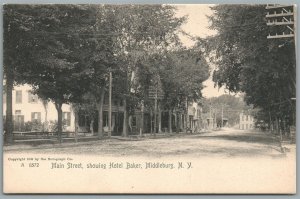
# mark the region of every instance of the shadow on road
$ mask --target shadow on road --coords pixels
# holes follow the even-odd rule
[[[245,133],[245,135],[239,134],[224,134],[208,135],[210,134],[200,135],[201,139],[218,139],[235,141],[240,142],[254,143],[263,144],[279,144],[277,140],[274,137],[274,136],[268,133],[265,134],[252,132],[250,133]]]

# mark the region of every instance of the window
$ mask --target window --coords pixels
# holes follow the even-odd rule
[[[79,126],[83,127],[86,126],[86,116],[82,113],[83,114],[79,114],[79,121],[78,122]]]
[[[108,126],[108,111],[103,111],[103,125],[104,127]]]
[[[6,93],[3,93],[3,104],[6,103]]]
[[[108,97],[104,97],[104,102],[102,103],[106,105],[107,104],[109,104],[109,100]]]
[[[22,92],[23,91],[19,90],[17,91],[16,92],[16,103],[18,104],[22,103]]]
[[[37,122],[41,122],[41,113],[39,112],[32,112],[31,115],[31,120],[32,122],[36,121]]]
[[[21,110],[15,110],[15,114],[18,115],[16,114],[21,114]]]
[[[118,100],[114,100],[113,103],[113,105],[118,106]]]
[[[137,123],[137,121],[136,116],[132,116],[132,126],[135,127],[136,127]]]
[[[71,124],[71,113],[69,112],[63,112],[63,120],[65,123],[64,124],[68,126],[72,125]]]
[[[37,103],[38,101],[38,96],[34,94],[33,95],[31,91],[28,91],[28,102],[31,103]]]

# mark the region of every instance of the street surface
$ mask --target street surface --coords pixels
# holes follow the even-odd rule
[[[96,141],[73,143],[64,143],[61,145],[53,145],[49,144],[37,146],[31,146],[17,145],[5,147],[4,150],[8,153],[25,153],[60,154],[89,155],[112,156],[116,157],[121,156],[125,157],[128,156],[163,157],[167,156],[200,157],[210,157],[214,156],[231,157],[255,157],[259,156],[272,157],[282,157],[286,155],[282,152],[278,140],[273,136],[266,132],[260,132],[230,129],[226,129],[199,134],[174,134],[173,136],[153,139],[151,138],[146,138],[138,140],[120,140],[115,138]]]
[[[281,149],[280,144],[274,136],[263,132],[246,131],[230,129],[219,130],[200,134],[177,134],[167,137],[154,139],[150,138],[143,138],[136,141],[124,138],[122,140],[114,138],[87,142],[55,144],[34,146],[26,145],[4,146],[4,164],[5,182],[13,184],[12,188],[21,187],[24,192],[46,192],[65,193],[69,191],[73,193],[104,193],[108,192],[117,193],[220,193],[295,193],[296,187],[296,174],[295,145],[291,145],[289,150],[284,153]],[[28,161],[24,161],[26,168],[20,166],[20,161],[9,161],[13,159],[23,158],[46,159],[32,162],[39,163],[39,168],[27,168]],[[146,169],[146,164],[155,164],[173,165],[175,169],[163,168]],[[106,165],[107,169],[96,168],[87,170],[87,165]],[[67,169],[69,163],[83,166],[79,169]],[[65,165],[64,169],[55,165]],[[108,169],[111,164],[115,165],[112,169]],[[141,165],[134,169],[132,165]],[[31,191],[28,187],[33,187]],[[127,164],[131,165],[129,169]],[[184,167],[179,166],[182,163]]]

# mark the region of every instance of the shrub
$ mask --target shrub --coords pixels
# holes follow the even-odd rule
[[[34,121],[29,121],[25,123],[24,128],[25,131],[43,131],[43,126],[44,126],[42,122],[36,120]]]
[[[58,130],[57,125],[57,120],[51,120],[48,125],[48,128],[50,132],[57,132],[57,128]],[[66,125],[65,127],[66,122],[64,120],[63,123],[62,128],[64,132],[66,129]]]

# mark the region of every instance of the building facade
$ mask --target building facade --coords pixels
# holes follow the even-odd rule
[[[19,85],[14,87],[12,94],[12,107],[14,123],[14,131],[51,131],[53,127],[57,121],[57,111],[53,102],[49,101],[45,101],[41,99],[36,95],[32,94],[32,89],[30,85],[24,84],[26,85]],[[91,118],[91,116],[87,114],[83,111],[79,111],[78,116],[78,132],[97,132],[98,128],[98,113],[95,109],[95,117]],[[75,113],[73,109],[71,104],[62,104],[63,120],[63,130],[67,132],[75,132]],[[119,121],[124,117],[120,117],[121,114],[118,113],[124,113],[124,108],[119,101],[113,100],[112,111],[112,121],[113,133],[117,133],[122,125],[123,124]],[[105,98],[103,108],[103,123],[104,129],[107,129],[108,123],[108,99]],[[6,96],[4,92],[3,97],[3,115],[5,120],[6,110]],[[36,128],[38,123],[41,127],[37,129],[32,129],[32,126]],[[35,123],[36,125],[31,125]],[[28,128],[29,125],[31,128]]]
[[[12,104],[14,124],[14,131],[44,131],[46,132],[55,131],[55,125],[57,122],[57,111],[53,102],[49,101],[45,101],[32,93],[32,89],[30,85],[24,84],[26,85],[19,85],[14,87],[12,94]],[[186,122],[184,112],[177,110],[170,111],[158,109],[156,119],[156,127],[154,130],[154,119],[155,119],[153,110],[144,108],[144,110],[135,110],[133,115],[128,115],[128,134],[135,134],[155,132],[173,132],[184,131],[184,127]],[[91,133],[98,133],[98,122],[99,115],[98,110],[88,114],[83,110],[78,110],[78,132]],[[124,108],[122,100],[115,100],[113,97],[112,102],[112,135],[118,136],[123,134]],[[193,132],[200,130],[203,126],[201,117],[202,109],[197,103],[191,103],[188,108],[188,113],[187,128]],[[63,131],[68,132],[75,132],[75,113],[71,104],[63,104],[62,108],[63,114]],[[106,95],[104,99],[103,110],[103,128],[104,132],[108,132],[108,112],[109,114],[108,96]],[[5,120],[6,108],[6,97],[3,93],[3,114]]]
[[[239,129],[244,130],[253,129],[254,127],[254,120],[253,116],[249,115],[251,114],[245,114],[243,111],[241,114],[240,112],[239,119],[240,117],[239,122]]]
[[[203,128],[202,113],[202,107],[197,104],[198,103],[192,102],[188,107],[188,118],[189,116],[188,124],[188,128],[193,132],[198,132]]]

